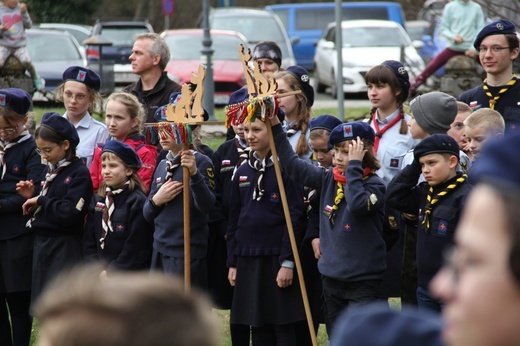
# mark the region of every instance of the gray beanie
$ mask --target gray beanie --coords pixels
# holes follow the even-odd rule
[[[418,96],[410,102],[410,109],[415,120],[422,129],[430,135],[440,133],[446,134],[454,120],[458,111],[457,102],[455,98],[443,92],[436,92],[434,91]]]

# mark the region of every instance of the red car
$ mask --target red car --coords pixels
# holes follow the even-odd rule
[[[216,105],[227,105],[231,94],[245,85],[245,81],[242,64],[239,59],[238,52],[238,45],[242,43],[245,47],[249,46],[247,41],[243,35],[235,31],[219,30],[210,30],[213,50],[212,60],[215,88],[214,101]],[[166,68],[169,77],[180,84],[189,83],[192,72],[197,73],[199,64],[204,64],[205,58],[200,51],[203,49],[203,29],[180,29],[164,31],[161,35],[167,43],[170,49],[171,59]]]

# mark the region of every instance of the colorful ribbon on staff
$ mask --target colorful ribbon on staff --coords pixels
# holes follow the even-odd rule
[[[151,143],[149,144],[156,145],[160,143],[160,139],[173,138],[177,144],[192,143],[192,132],[191,128],[189,124],[169,122],[157,122],[155,123],[145,123],[145,137],[146,143]]]
[[[247,122],[251,122],[258,118],[263,121],[270,119],[277,115],[279,107],[277,100],[273,95],[262,98],[253,98],[234,104],[229,105],[225,107],[226,117],[225,126],[228,128],[233,125],[238,125]]]

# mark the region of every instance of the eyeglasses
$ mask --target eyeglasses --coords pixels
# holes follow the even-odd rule
[[[41,148],[36,148],[35,150],[40,156],[44,155],[46,156],[50,155],[53,150],[57,147],[60,146],[58,145],[60,144],[56,145],[51,148],[45,148],[39,149]]]
[[[14,127],[0,128],[0,132],[2,132],[6,134],[12,134],[18,131],[18,127],[19,127],[21,123],[19,123],[15,126],[17,127]]]
[[[71,99],[74,98],[78,101],[83,101],[88,96],[84,94],[74,94],[71,92],[68,91],[63,94],[65,98]]]
[[[499,53],[503,50],[512,48],[510,47],[506,47],[496,46],[488,47],[482,46],[477,49],[477,50],[480,54],[484,54],[489,50],[494,53]]]

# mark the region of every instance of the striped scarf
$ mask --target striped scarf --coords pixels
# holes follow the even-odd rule
[[[181,160],[180,154],[177,155],[171,159],[168,159],[167,157],[166,164],[166,170],[167,172],[165,178],[165,182],[172,177],[175,170],[180,164]]]
[[[515,74],[513,74],[512,78],[498,91],[497,95],[493,96],[489,89],[489,87],[487,84],[487,77],[483,82],[483,88],[485,92],[489,99],[489,107],[494,110],[495,106],[495,105],[502,95],[508,91],[516,82],[517,78]]]
[[[239,159],[235,166],[231,179],[232,180],[233,180],[238,167],[245,163],[247,158],[249,157],[250,149],[251,151],[250,147],[242,145],[240,140],[238,136],[237,135],[234,139],[237,150],[239,155]]]
[[[271,153],[270,151],[262,161],[257,157],[255,152],[251,151],[249,157],[249,165],[257,171],[256,176],[256,181],[255,188],[253,192],[253,200],[260,201],[265,192],[264,187],[263,181],[263,177],[265,172],[265,169],[273,164]]]
[[[297,133],[300,129],[297,122],[294,122],[290,124],[284,121],[284,123],[283,128],[286,133],[287,138],[290,138]]]
[[[450,193],[454,191],[459,187],[467,180],[467,174],[463,174],[454,181],[454,182],[449,184],[446,188],[437,194],[438,195],[433,196],[433,187],[430,186],[428,193],[426,197],[427,203],[425,207],[424,216],[421,224],[426,226],[426,232],[428,232],[430,225],[430,217],[434,209],[441,199]]]
[[[102,235],[100,239],[100,245],[101,249],[104,249],[104,241],[108,232],[108,231],[113,232],[113,227],[111,219],[115,208],[113,196],[120,194],[128,188],[130,182],[126,181],[124,185],[120,188],[112,191],[111,187],[106,187],[105,203],[105,207],[103,211],[102,220]]]
[[[56,177],[63,169],[72,163],[69,161],[64,161],[60,164],[59,162],[53,169],[49,163],[48,168],[48,172],[45,179],[41,192],[39,196],[45,196],[49,189],[51,184]],[[37,213],[41,211],[42,207],[38,206],[34,213],[32,218],[26,223],[26,227],[32,228],[32,223],[36,217]]]
[[[2,181],[4,177],[7,169],[5,158],[5,154],[7,150],[18,144],[23,142],[31,138],[31,136],[27,130],[24,130],[20,135],[21,137],[15,142],[8,142],[5,146],[3,141],[0,141],[0,164],[2,168],[2,173],[0,179]]]

